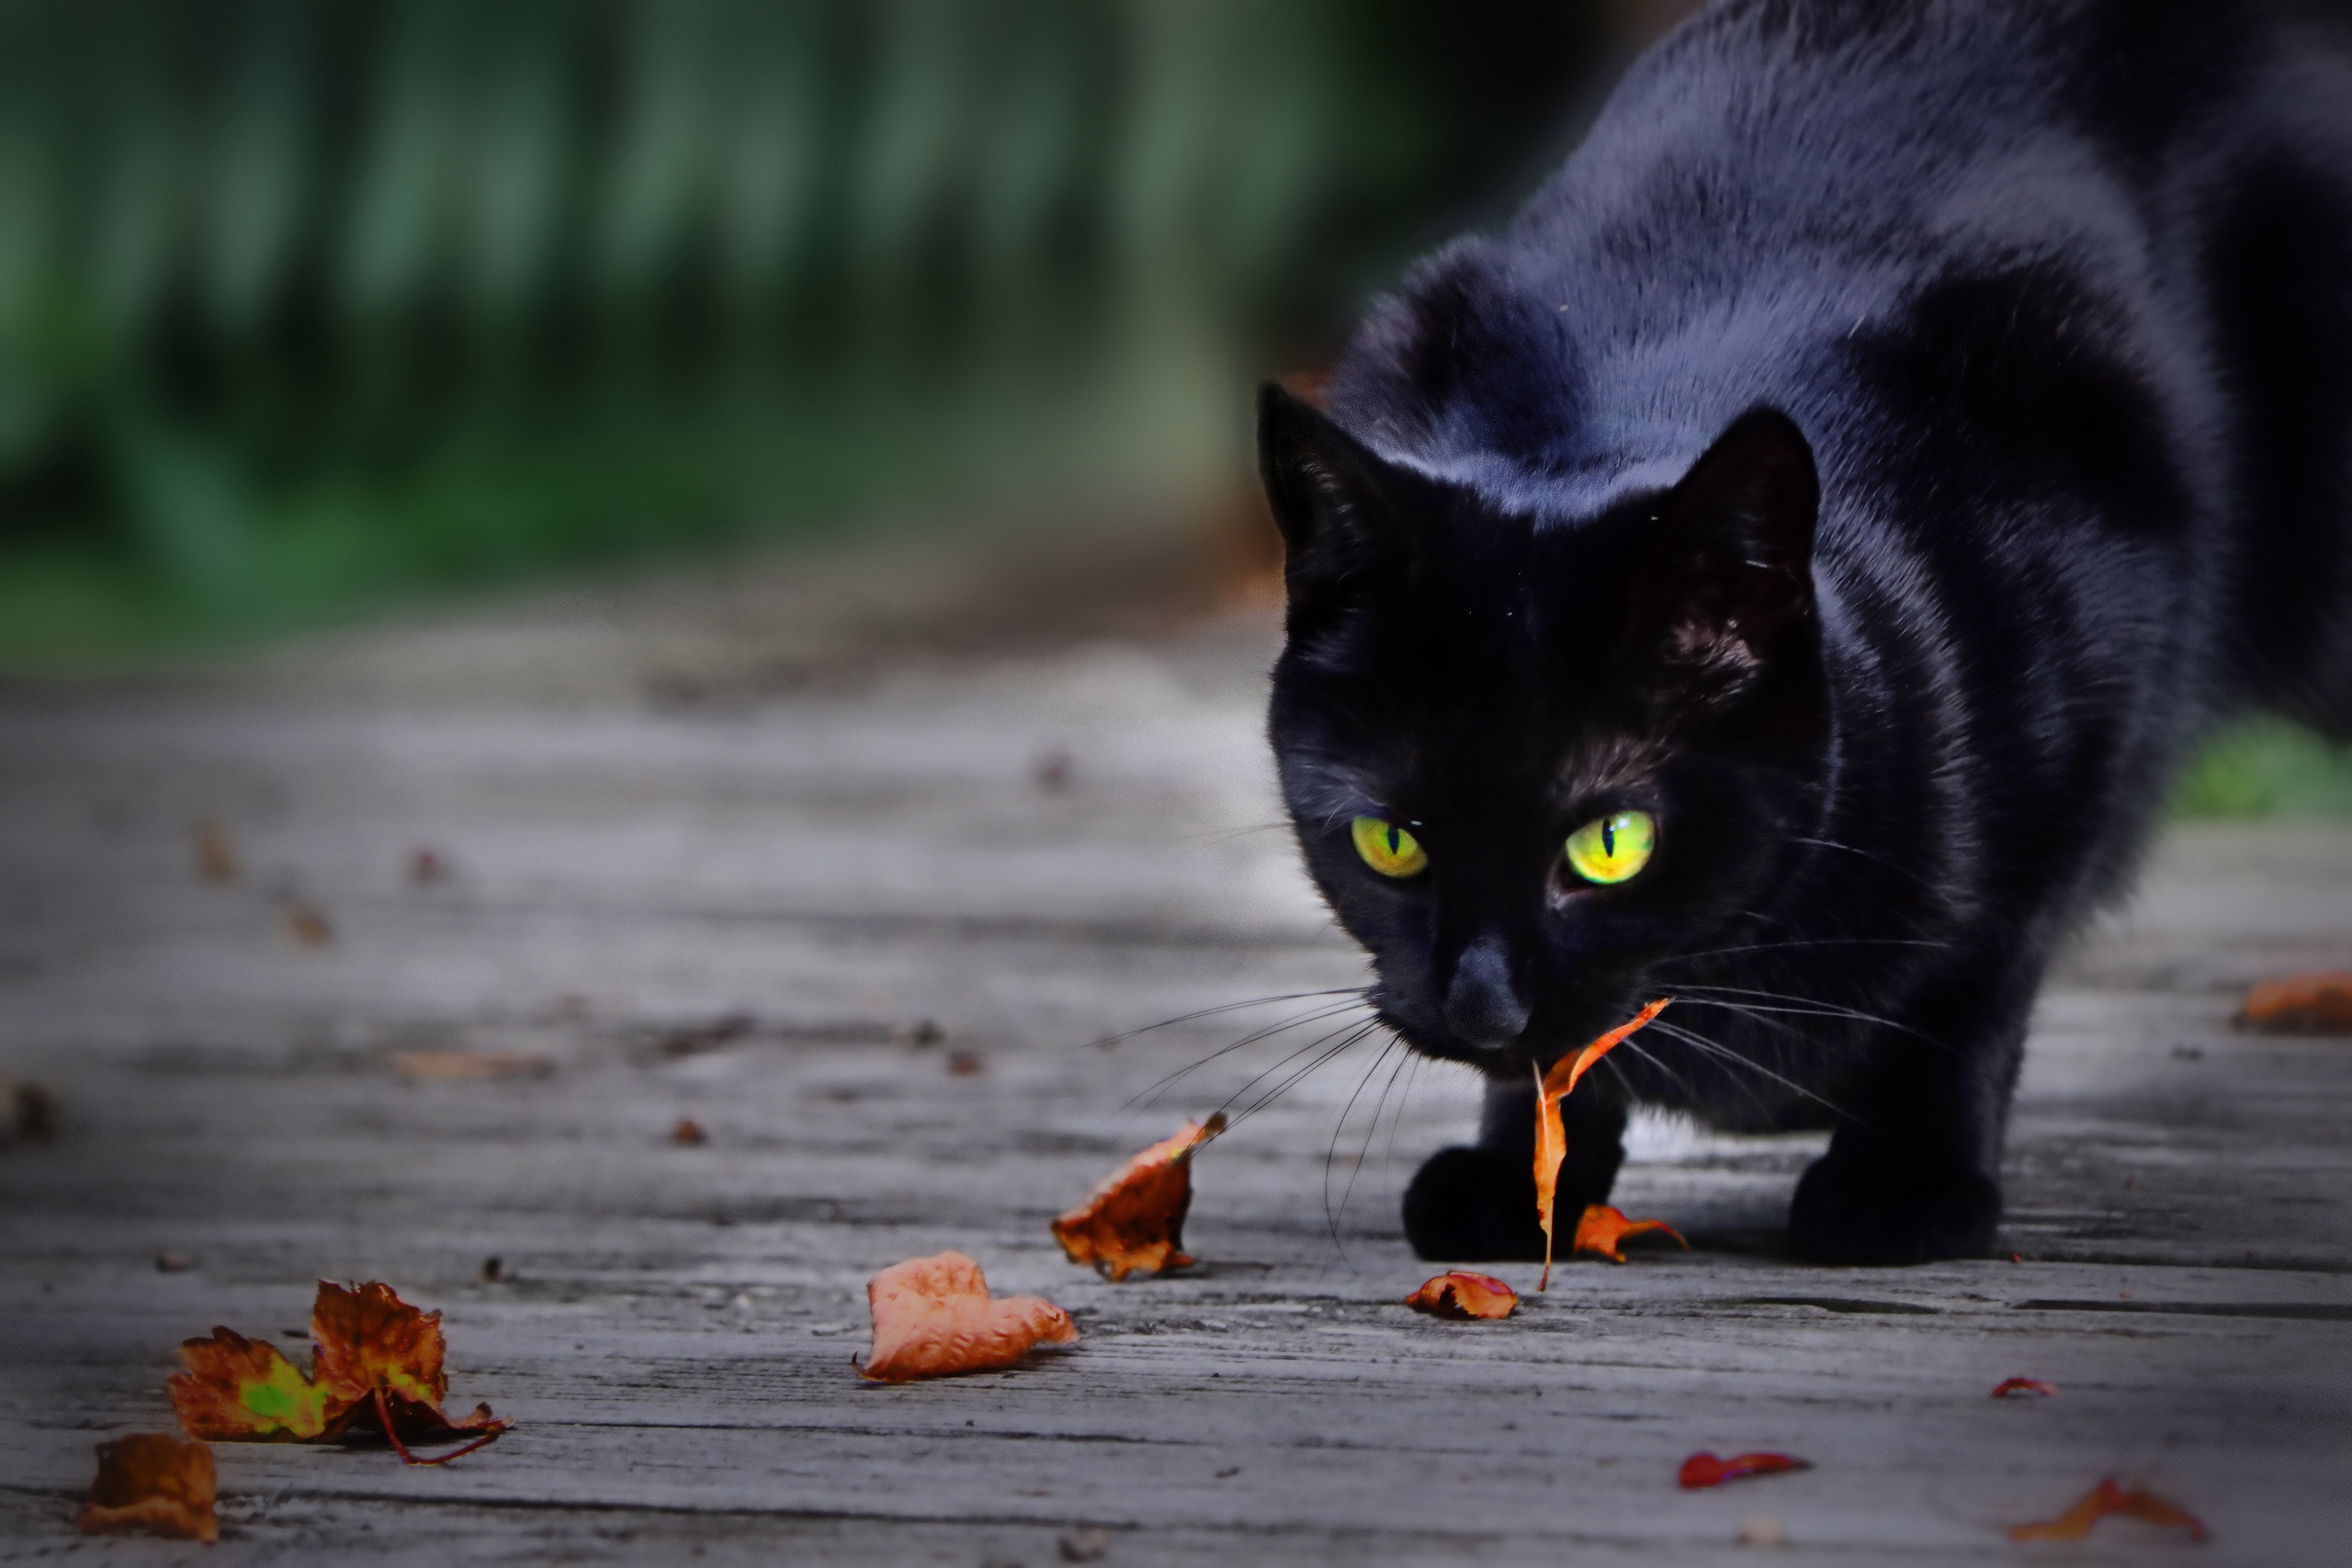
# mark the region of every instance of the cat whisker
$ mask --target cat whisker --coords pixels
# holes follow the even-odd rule
[[[1340,1041],[1290,1077],[1237,1112],[1229,1109],[1248,1089],[1248,1086],[1227,1101],[1220,1110],[1228,1112],[1228,1128],[1238,1125],[1368,1037],[1382,1026],[1377,1019],[1353,1027]],[[1295,1053],[1292,1059],[1304,1053]]]
[[[1870,938],[1826,938],[1823,939],[1794,939],[1788,941],[1723,947],[1674,955],[1655,961],[1652,968],[1744,953],[1782,951],[1792,949],[1849,945],[1902,946],[1949,949],[1953,943],[1925,939]]]
[[[1110,1047],[1155,1031],[1250,1008],[1293,1000],[1311,999],[1333,996],[1363,996],[1363,987],[1334,987],[1325,989],[1275,994],[1223,1003],[1165,1019],[1122,1032],[1098,1038],[1072,1049]]]
[[[1374,1075],[1402,1042],[1393,1034],[1373,1059],[1340,1114],[1328,1146],[1323,1182],[1323,1197],[1328,1228],[1343,1261],[1347,1260],[1345,1247],[1339,1225],[1363,1157],[1360,1150],[1355,1171],[1351,1171],[1336,1211],[1331,1201],[1331,1172],[1336,1160],[1337,1146],[1354,1107]],[[1376,1128],[1380,1108],[1376,1103],[1373,1120],[1366,1133],[1366,1145]],[[1385,1103],[1385,1089],[1381,1103]]]
[[[1851,1120],[1841,1107],[1803,1085],[1709,1038],[1679,1026],[1659,1021],[1652,1023],[1651,1028],[1687,1043],[1729,1064],[1744,1067],[1823,1107],[1842,1119]]]
[[[1935,884],[1928,878],[1882,855],[1835,840],[1815,838],[1797,837],[1787,841],[1802,845],[1841,852],[1870,861],[1910,880],[1931,892],[1937,891]]]
[[[1184,1078],[1228,1055],[1294,1029],[1343,1015],[1372,1004],[1360,999],[1306,1010],[1255,1031],[1168,1075],[1130,1098],[1122,1107],[1123,1111],[1147,1107]]]
[[[1687,984],[1677,987],[1677,998],[1696,1005],[1710,1005],[1733,1009],[1753,1014],[1777,1013],[1838,1019],[1877,1025],[1936,1043],[1932,1037],[1899,1021],[1835,1003],[1755,988]],[[1721,1000],[1708,992],[1726,996],[1750,996],[1804,1006],[1770,1006]]]

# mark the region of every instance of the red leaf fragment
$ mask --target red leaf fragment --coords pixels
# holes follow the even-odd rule
[[[1679,1469],[1678,1483],[1684,1489],[1708,1489],[1739,1478],[1813,1468],[1810,1461],[1776,1452],[1748,1452],[1723,1460],[1708,1450],[1690,1455]]]
[[[1182,1251],[1181,1232],[1192,1198],[1190,1163],[1198,1150],[1225,1129],[1226,1120],[1221,1112],[1203,1123],[1186,1122],[1179,1132],[1132,1156],[1094,1189],[1084,1202],[1057,1217],[1051,1224],[1052,1233],[1072,1263],[1093,1265],[1105,1278],[1117,1281],[1136,1271],[1153,1274],[1191,1265],[1194,1260]]]
[[[1632,1221],[1620,1211],[1605,1204],[1588,1206],[1580,1217],[1572,1242],[1572,1252],[1594,1252],[1622,1265],[1626,1260],[1620,1247],[1623,1239],[1648,1234],[1661,1234],[1670,1236],[1687,1251],[1688,1242],[1675,1228],[1657,1219]]]
[[[1456,1270],[1432,1278],[1403,1300],[1406,1304],[1430,1315],[1458,1320],[1482,1319],[1494,1320],[1510,1316],[1519,1301],[1514,1291],[1504,1281],[1484,1274]]]
[[[2019,1376],[2007,1378],[1996,1386],[1991,1392],[1991,1397],[1997,1399],[2007,1398],[2014,1394],[2025,1394],[2041,1397],[2054,1396],[2059,1391],[2055,1384],[2047,1381]]]
[[[1545,1239],[1544,1271],[1537,1289],[1547,1290],[1551,1264],[1558,1176],[1566,1156],[1566,1134],[1559,1105],[1589,1068],[1611,1050],[1655,1019],[1672,1000],[1661,998],[1647,1004],[1633,1020],[1599,1036],[1579,1050],[1555,1063],[1548,1074],[1538,1069],[1533,1170],[1539,1223]]]
[[[1039,1343],[1067,1344],[1080,1337],[1067,1313],[1038,1296],[991,1299],[979,1264],[965,1254],[950,1251],[902,1262],[878,1272],[867,1283],[874,1337],[860,1374],[870,1381],[894,1382],[1012,1366]]]
[[[2314,972],[2261,981],[2250,988],[2234,1021],[2242,1026],[2267,1032],[2295,1034],[2352,1034],[2352,972]]]
[[[2054,1540],[2078,1540],[2084,1539],[2101,1517],[2118,1514],[2136,1517],[2165,1529],[2184,1529],[2191,1540],[2206,1540],[2207,1532],[2200,1520],[2161,1497],[2141,1488],[2122,1489],[2113,1477],[2102,1478],[2091,1491],[2056,1518],[2010,1527],[2006,1532],[2013,1541]]]
[[[215,1467],[209,1449],[203,1442],[181,1440],[167,1434],[135,1434],[96,1446],[98,1467],[90,1495],[77,1517],[77,1530],[85,1535],[138,1532],[211,1542],[219,1538],[215,1504]]]

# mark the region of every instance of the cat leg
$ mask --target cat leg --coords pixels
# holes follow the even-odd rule
[[[1939,987],[1905,1013],[1918,1033],[1889,1032],[1849,1086],[1827,1153],[1806,1169],[1796,1189],[1790,1217],[1791,1238],[1799,1257],[1822,1264],[1902,1265],[1985,1254],[2001,1217],[2000,1162],[2008,1105],[2021,1059],[2027,1019],[2041,970],[2037,962],[2003,980],[1984,981],[1980,970]]]
[[[1532,1083],[1487,1085],[1478,1144],[1443,1148],[1423,1165],[1408,1189],[1403,1206],[1406,1233],[1418,1256],[1426,1259],[1452,1261],[1533,1261],[1544,1256],[1544,1237],[1536,1217],[1532,1170],[1535,1094]],[[1555,1209],[1569,1231],[1584,1206],[1606,1201],[1623,1156],[1623,1136],[1628,1116],[1623,1103],[1593,1091],[1597,1084],[1562,1102],[1566,1150]]]

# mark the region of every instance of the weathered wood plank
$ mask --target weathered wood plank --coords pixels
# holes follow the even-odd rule
[[[2352,1409],[2352,1046],[2233,1032],[2233,987],[2273,964],[2352,954],[2352,831],[2312,827],[2195,829],[2167,841],[2136,909],[2075,954],[2040,1013],[2012,1145],[2011,1261],[1880,1272],[1797,1268],[1778,1248],[1789,1184],[1818,1138],[1735,1138],[1642,1122],[1621,1201],[1685,1226],[1697,1249],[1574,1268],[1506,1325],[1441,1325],[1395,1304],[1421,1277],[1394,1218],[1411,1167],[1468,1125],[1471,1086],[1363,1045],[1237,1127],[1199,1165],[1192,1275],[1114,1287],[1061,1263],[1044,1224],[1130,1147],[1228,1098],[1343,1015],[1211,1061],[1147,1104],[1156,1084],[1282,1012],[1210,1017],[1100,1047],[1099,1037],[1242,997],[1344,988],[1362,973],[1299,878],[1274,811],[1255,709],[1266,631],[1227,627],[1190,638],[894,677],[711,716],[593,705],[336,705],[314,687],[96,694],[0,704],[0,974],[6,1069],[57,1082],[69,1106],[60,1142],[0,1153],[0,1557],[60,1551],[96,1437],[162,1426],[174,1342],[223,1321],[298,1345],[311,1279],[383,1277],[448,1314],[458,1401],[489,1398],[523,1425],[492,1450],[444,1471],[405,1472],[382,1454],[220,1447],[229,1557],[641,1561],[1051,1562],[1102,1542],[1106,1562],[1696,1562],[1733,1557],[1743,1519],[1772,1514],[1801,1561],[2009,1562],[1997,1525],[2052,1512],[2103,1472],[2148,1481],[2206,1515],[2211,1562],[2334,1562]],[[951,1246],[979,1256],[999,1290],[1043,1290],[1078,1314],[1085,1342],[1016,1372],[893,1390],[859,1385],[863,1279],[879,1265]],[[550,1076],[469,1085],[402,1083],[390,1054],[418,1046],[543,1054]],[[1817,1469],[1710,1494],[1679,1494],[1671,1471],[1694,1448],[1797,1450]],[[198,813],[235,825],[247,875],[231,889],[193,880],[184,834]],[[297,895],[329,915],[335,942],[306,950],[277,934],[278,902]],[[2162,1545],[2123,1522],[2079,1560],[2142,1562]],[[2056,1401],[1996,1404],[1984,1393],[2012,1372],[2057,1380]],[[411,885],[404,857],[422,843],[447,857],[447,881]],[[1063,787],[1039,786],[1040,755],[1070,756]],[[668,1141],[681,1115],[710,1134],[699,1148]]]

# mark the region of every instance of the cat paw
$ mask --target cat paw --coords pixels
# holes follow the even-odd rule
[[[1834,1149],[1807,1168],[1797,1186],[1790,1215],[1790,1235],[1797,1255],[1809,1262],[1835,1265],[1910,1265],[1949,1258],[1983,1256],[1989,1250],[2002,1211],[1998,1183],[1964,1168],[1855,1157]]]
[[[1535,1217],[1533,1176],[1525,1160],[1506,1158],[1480,1146],[1453,1146],[1441,1150],[1419,1168],[1402,1201],[1406,1234],[1417,1255],[1423,1259],[1451,1261],[1534,1261],[1544,1257],[1544,1237]]]

